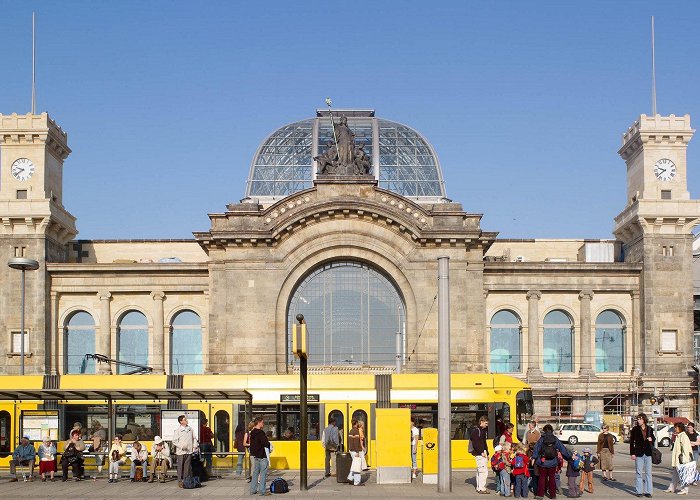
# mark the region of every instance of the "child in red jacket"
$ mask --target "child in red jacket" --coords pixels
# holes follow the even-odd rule
[[[528,479],[530,475],[528,467],[529,458],[527,454],[527,447],[520,443],[515,446],[515,455],[513,459],[513,468],[512,473],[515,479],[514,497],[518,498],[519,497],[528,498]]]

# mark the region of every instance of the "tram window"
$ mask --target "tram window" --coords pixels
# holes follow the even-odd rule
[[[344,413],[339,410],[333,410],[329,415],[329,417],[331,417],[335,419],[335,424],[338,429],[341,436],[345,426],[344,417]]]
[[[218,410],[214,416],[214,432],[216,440],[216,451],[223,452],[229,452],[230,423],[229,413],[224,410]]]
[[[4,458],[9,456],[11,449],[11,445],[13,438],[11,431],[11,417],[8,411],[0,411],[0,458]]]
[[[516,425],[518,437],[522,442],[526,431],[528,422],[533,419],[532,418],[534,411],[534,404],[531,390],[524,390],[518,392],[516,396]]]
[[[153,440],[154,436],[159,434],[160,428],[160,418],[162,406],[158,405],[116,405],[116,432],[122,434],[123,441],[145,440],[148,441]]]
[[[495,435],[500,435],[504,433],[505,429],[505,422],[511,422],[510,406],[506,403],[498,403],[494,403],[494,407],[496,423],[496,431]]]
[[[451,406],[451,427],[450,431],[451,439],[458,440],[467,439],[469,430],[472,426],[477,425],[480,417],[488,415],[488,408],[487,403],[467,403],[465,404],[456,404]],[[400,408],[411,408],[411,417],[415,419],[417,427],[420,429],[432,427],[437,429],[438,415],[438,404],[427,405],[415,404],[405,403],[407,404],[399,404]]]
[[[262,417],[264,421],[264,425],[263,429],[270,440],[277,440],[279,435],[278,430],[277,405],[252,405],[252,417]],[[243,424],[247,431],[249,422],[245,422],[245,405],[239,405],[239,423]]]
[[[71,430],[79,425],[83,439],[90,439],[96,427],[95,422],[99,422],[102,427],[106,428],[108,421],[108,410],[106,405],[64,405],[64,409],[63,430],[62,439],[69,439]]]
[[[297,440],[300,438],[301,418],[300,407],[297,405],[280,405],[280,425],[281,439],[286,440]],[[319,440],[319,405],[307,405],[308,417],[308,440]]]

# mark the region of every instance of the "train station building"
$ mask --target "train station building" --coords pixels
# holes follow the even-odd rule
[[[78,237],[79,222],[70,212],[71,200],[62,198],[63,168],[70,168],[68,134],[47,115],[0,115],[0,261],[22,256],[39,261],[39,270],[26,272],[25,373],[52,375],[125,372],[85,355],[94,354],[149,367],[164,374],[289,374],[298,369],[290,348],[290,330],[297,314],[304,314],[310,331],[309,364],[313,373],[389,374],[399,369],[405,373],[434,373],[437,369],[437,258],[450,257],[451,368],[454,373],[504,373],[532,385],[537,415],[583,415],[587,410],[619,415],[656,410],[671,416],[694,418],[698,390],[694,370],[693,228],[700,222],[700,204],[687,191],[686,149],[693,134],[689,116],[639,116],[621,136],[619,168],[627,170],[627,189],[618,214],[609,214],[615,233],[610,239],[499,239],[497,227],[481,227],[481,216],[447,194],[438,153],[414,127],[380,117],[370,108],[334,112],[336,131],[344,116],[351,143],[339,142],[327,110],[274,130],[253,153],[247,185],[241,178],[240,202],[221,201],[221,212],[209,214],[210,227],[194,228],[192,240],[85,240]],[[0,373],[17,376],[20,364],[20,271],[0,265]],[[651,397],[665,399],[652,409]]]

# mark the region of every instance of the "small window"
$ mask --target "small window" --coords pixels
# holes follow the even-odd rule
[[[661,199],[664,200],[670,200],[672,191],[670,190],[661,190]]]
[[[573,402],[573,398],[569,397],[561,396],[556,396],[551,398],[551,415],[556,416],[571,416],[572,412]]]
[[[27,190],[17,190],[16,193],[16,199],[27,199]]]
[[[661,335],[660,352],[677,352],[677,330],[661,330]]]
[[[22,340],[20,335],[20,331],[12,331],[12,354],[20,354],[22,350],[21,347],[21,342]],[[24,337],[24,351],[25,355],[30,352],[29,345],[29,332],[25,330]]]

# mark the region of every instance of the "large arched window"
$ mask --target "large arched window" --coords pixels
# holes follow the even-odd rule
[[[554,310],[547,314],[544,319],[543,360],[543,371],[546,373],[566,373],[573,372],[574,337],[574,333],[573,323],[570,317],[564,312],[560,310]]]
[[[405,312],[404,303],[395,285],[384,275],[366,264],[352,261],[344,261],[323,264],[311,272],[294,290],[288,308],[288,353],[290,364],[295,359],[291,354],[291,330],[298,313],[303,314],[309,330],[309,363],[317,365],[395,365],[397,334],[401,336],[401,346],[399,355],[403,355]]]
[[[87,373],[91,374],[95,373],[95,360],[85,360],[85,354],[95,354],[96,338],[95,323],[93,318],[89,313],[82,311],[78,311],[71,315],[66,322],[64,342],[65,346],[65,373],[70,374]]]
[[[130,311],[123,315],[119,323],[117,333],[117,342],[118,360],[147,366],[148,362],[149,345],[148,336],[148,325],[146,317],[140,312],[136,311]],[[118,373],[128,373],[134,369],[127,366],[118,366]]]
[[[202,329],[200,317],[192,311],[186,310],[178,313],[171,322],[171,374],[198,374],[203,373],[202,344]]]
[[[490,327],[490,371],[493,373],[516,373],[521,371],[521,322],[517,315],[507,310],[503,310],[498,312],[492,317]]]
[[[599,314],[596,320],[595,346],[596,364],[596,372],[603,373],[610,372],[614,373],[624,372],[625,368],[624,359],[625,330],[624,323],[619,314],[611,310],[606,310]]]

